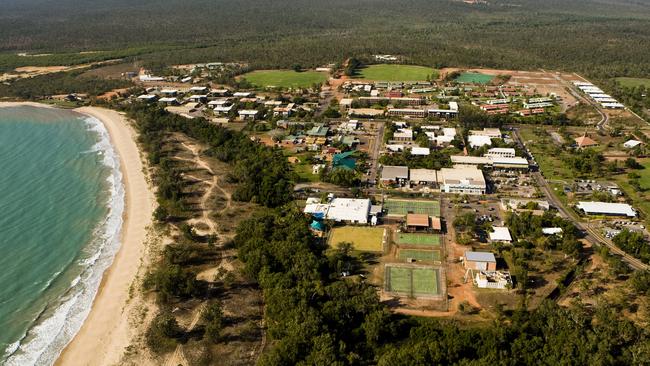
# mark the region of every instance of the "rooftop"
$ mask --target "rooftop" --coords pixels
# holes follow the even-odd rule
[[[585,213],[590,214],[618,215],[622,216],[635,217],[637,212],[629,204],[619,203],[598,202],[590,201],[586,202],[582,201],[575,206],[579,209],[584,211]]]
[[[408,167],[404,166],[383,166],[381,175],[381,179],[384,180],[408,179],[409,175],[409,171]]]
[[[489,233],[490,240],[493,241],[502,241],[511,242],[512,240],[509,230],[507,227],[502,227],[494,226],[492,227],[493,231]]]
[[[409,226],[424,227],[428,227],[430,226],[429,221],[429,216],[425,214],[407,214],[406,221],[406,225]]]
[[[493,253],[487,252],[478,252],[466,251],[465,254],[465,259],[469,261],[482,262],[487,262],[496,263],[496,259]]]

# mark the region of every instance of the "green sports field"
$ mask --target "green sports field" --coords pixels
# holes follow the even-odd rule
[[[386,271],[386,291],[393,292],[416,296],[424,296],[439,295],[438,282],[438,270],[434,268],[387,266]]]
[[[456,82],[461,83],[487,84],[494,78],[494,76],[485,74],[477,73],[466,72],[459,75],[455,80]]]
[[[347,226],[334,228],[331,233],[329,243],[330,247],[335,248],[338,243],[343,242],[351,242],[355,250],[371,252],[383,252],[383,245],[384,229],[376,227],[359,227]]]
[[[650,85],[650,79],[644,78],[636,78],[622,77],[618,77],[620,78],[615,78],[615,80],[625,87],[631,88],[635,87],[642,86],[642,85],[649,89]]]
[[[437,201],[427,201],[405,200],[399,200],[389,199],[384,202],[384,208],[387,212],[387,216],[405,216],[410,213],[417,214],[426,214],[430,216],[440,216],[440,203]]]
[[[356,78],[375,81],[422,81],[427,80],[427,76],[435,80],[438,76],[438,71],[428,67],[408,65],[384,64],[379,64],[375,65],[370,65],[359,70]]]
[[[405,260],[409,258],[414,259],[418,261],[440,261],[440,252],[437,250],[429,250],[407,249],[399,249],[399,259]]]
[[[242,75],[242,78],[257,86],[262,87],[298,88],[303,87],[309,87],[316,83],[322,83],[326,81],[329,74],[322,72],[310,71],[298,72],[291,70],[258,70]]]
[[[433,234],[425,234],[403,233],[399,233],[396,240],[398,245],[402,245],[427,246],[440,246],[440,236]]]

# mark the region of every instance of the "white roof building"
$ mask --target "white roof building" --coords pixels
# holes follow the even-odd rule
[[[417,184],[424,183],[424,184],[437,183],[438,178],[437,177],[437,171],[429,169],[410,169],[410,182]]]
[[[488,150],[484,156],[490,156],[513,158],[517,155],[514,148],[502,148],[494,147],[496,148],[492,148],[488,149]]]
[[[393,138],[394,140],[403,141],[409,141],[413,139],[413,130],[411,129],[399,129],[394,133]]]
[[[491,138],[501,138],[502,135],[500,130],[497,128],[485,128],[482,130],[470,130],[468,135],[487,136]]]
[[[589,201],[590,202],[581,201],[575,206],[589,215],[604,215],[619,216],[636,217],[637,214],[633,207],[628,204],[620,203],[597,202]]]
[[[387,144],[386,146],[385,144],[386,150],[393,152],[399,152],[404,150],[405,146],[401,144]]]
[[[550,235],[561,234],[563,231],[563,229],[559,227],[549,227],[547,228],[542,228],[542,233],[545,235]]]
[[[643,143],[640,141],[631,139],[631,140],[626,141],[623,145],[624,147],[629,149],[634,148]]]
[[[489,233],[489,235],[490,241],[495,242],[512,242],[512,238],[508,228],[506,227],[502,227],[494,226],[492,227],[493,231]]]
[[[492,144],[491,139],[492,137],[488,136],[478,135],[472,135],[468,136],[468,141],[471,147],[478,148],[476,147],[481,147],[486,145],[490,146]]]
[[[410,153],[412,154],[410,155],[423,156],[427,156],[430,154],[430,150],[429,148],[417,147],[412,147]]]
[[[371,203],[369,199],[334,198],[330,202],[325,204],[317,203],[309,203],[315,200],[309,200],[304,210],[305,213],[313,214],[321,216],[325,218],[339,222],[343,221],[353,223],[367,224],[370,211]]]
[[[448,193],[482,194],[486,194],[486,183],[482,171],[473,166],[458,165],[451,168],[445,168],[441,169],[440,173],[442,177],[442,182],[441,191]]]

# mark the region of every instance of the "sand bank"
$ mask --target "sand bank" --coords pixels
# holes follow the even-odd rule
[[[145,243],[148,227],[151,223],[154,204],[154,195],[145,178],[138,148],[135,141],[135,131],[128,125],[124,116],[112,110],[93,107],[76,108],[77,112],[100,119],[109,132],[112,143],[119,156],[125,189],[126,204],[122,234],[121,246],[111,266],[105,273],[89,314],[80,330],[64,350],[57,361],[57,365],[106,365],[117,364],[131,340],[131,327],[129,323],[129,313],[130,287],[137,275],[140,268],[145,250]]]

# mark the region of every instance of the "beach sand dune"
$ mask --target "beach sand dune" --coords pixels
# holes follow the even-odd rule
[[[56,365],[109,365],[118,364],[127,347],[131,342],[133,334],[129,321],[130,287],[136,278],[142,264],[148,227],[151,223],[154,204],[154,195],[145,177],[139,151],[135,141],[136,134],[123,115],[111,110],[93,107],[84,107],[75,110],[80,113],[97,118],[103,122],[109,132],[114,147],[119,155],[125,188],[126,204],[121,246],[111,266],[104,275],[89,315],[80,330],[63,352],[57,361]]]

